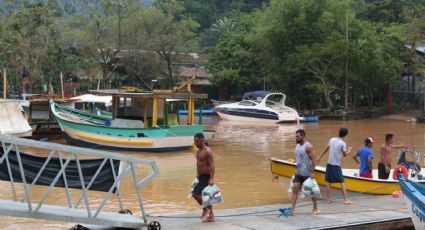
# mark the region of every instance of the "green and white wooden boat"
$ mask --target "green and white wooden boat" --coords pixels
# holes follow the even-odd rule
[[[65,107],[57,104],[53,101],[50,101],[50,106],[52,113],[60,126],[68,143],[94,148],[103,148],[130,151],[150,151],[154,152],[186,149],[192,146],[194,133],[204,132],[205,125],[199,124],[195,124],[194,109],[195,99],[207,99],[207,94],[181,93],[175,93],[159,91],[144,93],[129,93],[112,90],[93,91],[105,95],[112,95],[112,119],[108,116],[103,115],[98,115]],[[165,99],[187,99],[190,113],[188,113],[188,125],[168,125],[168,107]]]

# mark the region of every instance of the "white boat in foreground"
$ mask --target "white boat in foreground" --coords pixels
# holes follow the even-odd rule
[[[415,229],[420,230],[425,230],[425,186],[419,183],[406,179],[399,173],[399,182],[403,192],[403,196],[408,209],[415,227]]]
[[[273,93],[265,91],[253,91],[255,92],[245,93],[243,99],[239,102],[219,105],[215,107],[215,110],[220,117],[225,120],[248,122],[266,122],[270,123],[289,122],[297,122],[299,119],[299,115],[296,110],[285,105],[285,101],[286,97],[285,94],[279,93]]]

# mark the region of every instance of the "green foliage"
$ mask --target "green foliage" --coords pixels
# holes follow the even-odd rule
[[[253,16],[247,15],[242,15],[237,21],[232,33],[229,32],[224,34],[213,51],[209,66],[209,69],[212,75],[212,83],[219,86],[224,86],[230,89],[238,89],[239,91],[243,91],[247,89],[252,89],[261,85],[263,79],[260,73],[261,73],[259,66],[255,57],[255,53],[252,52],[251,47],[246,38],[251,32],[250,30],[253,26]]]
[[[171,88],[174,86],[174,80],[176,72],[177,71],[173,64],[176,60],[177,54],[184,52],[190,52],[196,49],[198,45],[198,39],[195,33],[199,25],[195,20],[180,17],[184,9],[181,4],[174,0],[160,0],[155,2],[156,7],[147,9],[145,13],[145,28],[147,38],[146,41],[150,50],[154,51],[160,58],[165,67],[168,80],[168,87]]]
[[[359,17],[363,19],[369,20],[373,22],[388,24],[395,23],[404,23],[405,19],[403,15],[405,10],[418,8],[416,7],[421,6],[425,6],[425,2],[422,0],[365,0],[358,9]]]
[[[55,87],[59,87],[59,73],[63,72],[65,76],[72,74],[88,77],[86,89],[101,88],[126,84],[149,88],[152,79],[157,79],[169,88],[174,85],[177,71],[176,58],[179,53],[199,52],[199,46],[213,54],[207,67],[212,75],[211,80],[215,86],[231,89],[236,93],[263,88],[264,80],[267,89],[286,93],[290,103],[309,108],[326,107],[343,104],[346,73],[348,76],[350,106],[381,105],[377,98],[384,98],[388,85],[398,84],[403,65],[416,75],[425,75],[425,59],[415,51],[416,47],[425,44],[425,2],[421,0],[313,0],[157,0],[152,7],[144,8],[138,0],[110,0],[94,1],[82,0],[58,4],[57,0],[37,1],[42,3],[34,4],[30,1],[22,0],[17,4],[13,1],[7,1],[0,13],[0,65],[9,67],[15,89],[21,86],[20,72],[24,66],[31,74],[31,87],[34,92],[42,92],[45,84],[52,83]],[[82,9],[81,5],[87,5],[87,9]]]
[[[41,4],[28,5],[15,12],[4,20],[4,25],[3,42],[5,45],[6,60],[10,60],[10,70],[15,78],[14,82],[19,88],[20,84],[20,70],[24,67],[29,70],[31,79],[30,90],[41,90],[45,83],[44,79],[53,77],[53,72],[44,72],[44,70],[54,68],[56,64],[50,57],[50,51],[55,48],[60,38],[59,21],[53,8],[47,5]]]

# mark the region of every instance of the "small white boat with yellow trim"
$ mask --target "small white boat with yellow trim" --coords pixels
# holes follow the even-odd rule
[[[401,190],[398,180],[393,179],[394,168],[390,171],[390,179],[386,180],[378,179],[378,170],[373,170],[373,179],[358,177],[359,171],[358,169],[342,169],[346,187],[348,191],[365,193],[370,194],[392,194],[393,192]],[[274,176],[277,176],[291,178],[295,173],[297,164],[292,160],[283,160],[275,158],[270,158],[271,166],[271,171]],[[413,167],[408,167],[410,179],[418,183],[425,184],[425,169],[417,169],[416,164],[414,170]],[[315,171],[315,179],[319,185],[326,186],[325,175],[326,167],[316,166]],[[341,188],[340,183],[333,183],[331,188],[339,189]]]

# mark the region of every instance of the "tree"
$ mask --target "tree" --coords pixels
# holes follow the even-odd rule
[[[235,24],[233,20],[226,17],[219,19],[218,21],[211,26],[211,30],[217,32],[219,36],[226,35],[230,33],[234,30],[235,26]]]
[[[230,31],[222,36],[213,51],[208,68],[212,75],[212,83],[215,85],[227,88],[228,90],[235,89],[240,91],[258,88],[261,84],[263,80],[263,76],[261,74],[261,69],[256,59],[256,54],[251,50],[251,46],[247,39],[246,39],[249,34],[254,23],[252,15],[241,15],[236,24],[234,30]]]
[[[121,49],[123,45],[123,39],[122,24],[128,13],[129,9],[135,8],[136,9],[140,9],[141,5],[140,6],[140,1],[136,0],[103,0],[104,7],[107,13],[111,14],[116,16],[117,20],[116,25],[117,23],[117,33],[118,37],[116,45],[117,49]]]
[[[171,89],[174,85],[174,80],[176,72],[176,69],[174,65],[177,55],[182,52],[189,52],[197,48],[198,41],[195,32],[199,24],[190,19],[184,19],[181,14],[183,10],[182,6],[174,0],[163,0],[155,2],[155,7],[147,9],[145,13],[145,28],[147,36],[147,42],[149,50],[154,50],[161,59],[165,65],[168,79],[168,85]]]
[[[51,76],[46,76],[46,70],[52,68],[58,64],[49,57],[51,54],[51,50],[57,46],[60,35],[58,27],[59,23],[54,9],[48,5],[42,4],[28,4],[18,10],[4,20],[5,34],[4,43],[6,44],[7,50],[6,54],[12,71],[19,80],[22,68],[29,70],[31,77],[30,89],[41,92],[46,78]]]
[[[131,84],[137,86],[143,86],[144,88],[151,89],[151,81],[158,78],[162,74],[164,74],[163,67],[160,63],[154,52],[150,50],[146,41],[148,38],[147,32],[145,29],[145,11],[140,8],[132,7],[128,15],[127,22],[123,29],[127,37],[132,38],[125,40],[124,46],[127,50],[126,54],[122,59],[121,63],[125,68],[128,77],[127,80],[127,84]]]
[[[403,13],[403,17],[407,23],[400,26],[396,29],[398,37],[410,48],[410,58],[411,70],[414,75],[420,75],[425,76],[425,58],[421,55],[417,54],[416,50],[418,46],[425,44],[425,16],[424,14],[425,6],[417,7],[413,9],[408,9]]]

